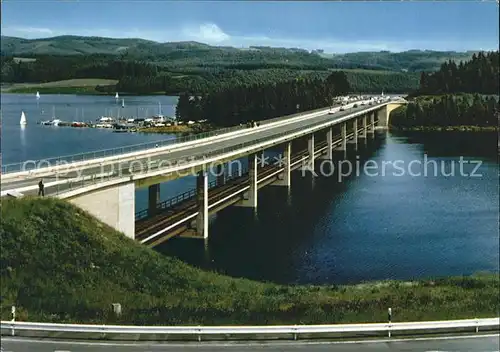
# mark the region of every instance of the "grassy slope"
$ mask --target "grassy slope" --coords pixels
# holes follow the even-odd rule
[[[0,232],[2,319],[10,319],[10,306],[14,304],[18,309],[18,319],[36,321],[107,322],[145,324],[243,324],[366,322],[385,321],[387,307],[393,307],[395,321],[498,316],[498,275],[494,275],[415,282],[390,282],[363,284],[355,286],[281,286],[238,279],[200,270],[144,247],[97,221],[86,213],[63,201],[52,199],[25,199],[20,200],[10,199],[2,202]],[[110,318],[110,305],[115,302],[122,303],[123,317],[118,321]]]

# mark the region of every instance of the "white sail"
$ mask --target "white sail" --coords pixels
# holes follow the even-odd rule
[[[124,99],[122,99],[122,108],[126,107],[125,106]]]
[[[27,123],[26,117],[24,111],[22,111],[20,121],[20,125],[26,125]]]
[[[115,96],[116,99],[120,98],[119,97],[118,93],[116,93]]]
[[[39,99],[40,97],[40,95],[38,91],[36,93],[36,98]]]

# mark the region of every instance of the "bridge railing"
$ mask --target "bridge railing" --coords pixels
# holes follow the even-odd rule
[[[428,333],[461,332],[498,331],[500,323],[500,318],[488,318],[484,319],[475,319],[417,322],[378,323],[356,324],[312,325],[257,326],[142,326],[67,324],[1,321],[1,335],[38,337],[49,336],[53,338],[65,338],[69,334],[73,336],[77,335],[81,338],[108,339],[120,333],[120,337],[137,339],[138,335],[144,340],[158,340],[160,336],[164,339],[168,337],[172,339],[181,337],[201,341],[202,337],[214,339],[226,339],[232,336],[239,336],[248,339],[252,337],[285,337],[297,340],[301,334],[310,337],[328,334],[338,334],[337,337],[384,336],[391,337],[392,334],[409,335],[415,335]]]
[[[47,158],[26,163],[27,162],[11,163],[2,165],[2,174],[5,174],[31,170],[54,166],[60,164],[78,162],[120,155],[135,152],[178,144],[202,139],[232,132],[249,129],[244,125],[234,126],[201,133],[191,134],[187,136],[179,137],[175,137],[149,142],[137,144],[114,148],[105,149],[82,153]],[[327,107],[317,109],[308,111],[304,111],[297,113],[264,120],[258,121],[262,126],[272,123],[298,117],[302,115],[321,111],[327,109]]]
[[[195,197],[198,189],[194,188],[179,194],[157,204],[157,211],[162,212],[184,201],[191,199]],[[241,169],[241,172],[237,174],[227,175],[225,179],[225,183],[239,177],[244,174],[248,173],[248,168],[246,167]],[[144,209],[135,213],[135,217],[136,221],[144,219],[149,216],[149,209]],[[208,188],[211,189],[217,186],[218,184],[217,180],[214,180],[208,183]]]
[[[311,132],[304,132],[304,130],[310,130],[326,124],[331,123],[331,121],[319,121],[306,127],[299,127],[286,131],[277,133],[264,137],[256,139],[235,145],[209,151],[202,152],[198,154],[193,154],[187,149],[186,154],[171,161],[167,166],[158,164],[150,167],[148,159],[141,163],[134,163],[134,169],[123,168],[103,177],[102,180],[108,181],[125,177],[129,177],[137,172],[141,173],[147,170],[151,172],[158,171],[171,167],[186,165],[187,162],[194,162],[203,160],[253,146],[290,135],[294,134],[305,135]],[[72,190],[83,187],[95,183],[94,179],[90,180],[85,178],[74,179],[63,184],[57,186],[56,194],[60,194]],[[70,187],[66,186],[70,181]],[[353,113],[362,112],[362,110]]]

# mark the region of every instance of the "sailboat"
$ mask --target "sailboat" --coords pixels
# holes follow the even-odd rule
[[[53,105],[52,110],[52,120],[42,121],[41,124],[44,125],[55,126],[59,126],[59,124],[61,121],[60,119],[56,119],[55,112],[55,108]]]
[[[24,111],[21,112],[20,125],[24,125],[23,126],[27,124],[26,116],[25,115]]]
[[[119,97],[118,91],[115,95],[115,99],[118,99]]]
[[[123,98],[122,100],[122,108],[124,108],[125,107],[124,100]]]
[[[52,118],[51,125],[55,126],[59,126],[59,124],[61,121],[60,119],[56,119],[55,112],[55,106],[53,106],[52,109]]]
[[[36,99],[40,99],[40,95],[38,91],[36,93]]]
[[[153,117],[155,118],[163,119],[161,118],[163,118],[162,111],[161,102],[158,102],[158,114]]]

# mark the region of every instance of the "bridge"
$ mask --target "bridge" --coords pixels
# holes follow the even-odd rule
[[[36,195],[38,191],[38,180],[43,178],[45,186],[45,195],[66,199],[128,236],[148,246],[155,246],[175,236],[181,236],[207,239],[209,234],[208,218],[228,206],[258,207],[258,190],[268,185],[291,187],[290,172],[299,169],[314,172],[315,160],[319,158],[332,160],[333,150],[346,151],[348,142],[356,148],[359,140],[373,138],[376,128],[387,128],[391,110],[407,103],[404,99],[386,97],[375,102],[367,100],[263,121],[260,126],[250,128],[239,126],[182,139],[106,151],[18,164],[2,166],[2,196],[13,196]],[[189,175],[196,175],[196,188],[160,203],[160,184]],[[135,213],[135,189],[148,187],[148,209]],[[265,163],[264,150],[281,151],[275,163]],[[244,157],[245,163],[238,162]]]

